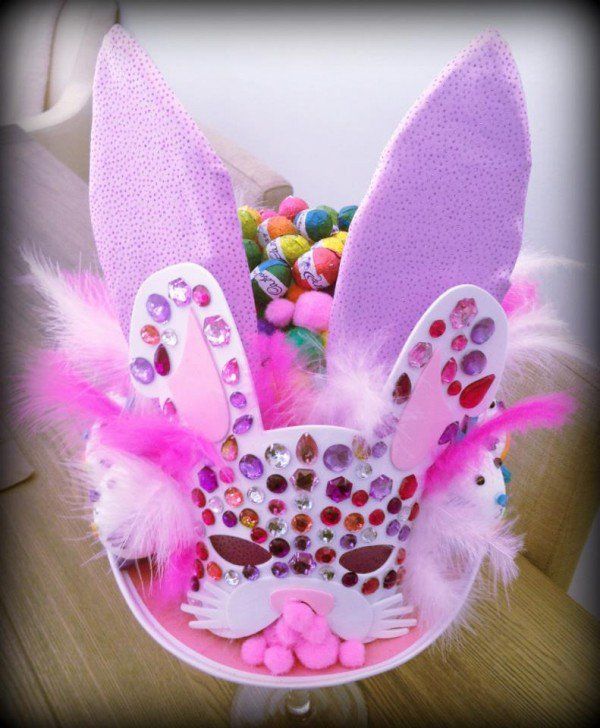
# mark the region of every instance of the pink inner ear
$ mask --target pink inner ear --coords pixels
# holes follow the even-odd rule
[[[227,434],[230,420],[228,404],[218,371],[211,354],[209,347],[193,312],[189,313],[188,323],[182,360],[176,370],[169,378],[169,386],[173,401],[183,422],[213,442],[221,441]]]
[[[430,456],[444,429],[454,417],[445,398],[441,383],[441,355],[439,349],[434,354],[418,381],[414,391],[403,411],[392,442],[391,459],[395,467],[403,471],[413,470],[424,462]]]

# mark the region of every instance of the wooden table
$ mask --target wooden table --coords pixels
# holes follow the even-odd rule
[[[9,420],[8,425],[37,475],[0,493],[3,541],[2,584],[3,705],[6,716],[25,725],[226,725],[234,686],[186,668],[150,639],[130,614],[87,527],[78,517],[72,490],[67,484],[54,446],[45,438],[27,436]],[[460,647],[443,652],[434,647],[402,667],[362,682],[372,725],[582,725],[596,713],[598,676],[598,623],[527,560],[521,559],[521,575],[510,593],[510,606],[504,601],[486,603],[476,612],[480,622],[475,633],[463,633]],[[17,255],[19,245],[33,244],[66,266],[95,265],[85,183],[15,128],[2,131],[1,142],[4,180],[3,219],[6,271],[2,287],[4,346],[11,349],[5,369],[18,370],[19,356],[40,341],[33,296],[27,285],[16,286],[13,276],[24,268]],[[5,401],[11,386],[10,380],[4,391]]]

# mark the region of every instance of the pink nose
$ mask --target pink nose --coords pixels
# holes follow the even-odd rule
[[[298,601],[306,603],[313,609],[316,614],[325,615],[331,611],[334,605],[334,597],[329,593],[314,589],[304,588],[289,588],[274,591],[270,597],[270,605],[277,611],[281,613],[286,603],[290,601]]]

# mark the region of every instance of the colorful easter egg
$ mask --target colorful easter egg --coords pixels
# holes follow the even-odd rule
[[[278,213],[274,210],[269,208],[261,208],[260,207],[259,212],[261,219],[262,222],[270,218],[277,216]]]
[[[300,233],[302,235],[316,242],[330,235],[333,228],[333,224],[329,215],[326,211],[317,209],[309,209],[301,212],[295,217],[294,222]]]
[[[243,242],[249,267],[251,271],[262,262],[263,256],[263,251],[256,241],[244,237]]]
[[[316,243],[314,247],[318,248],[322,247],[333,251],[339,256],[341,256],[345,245],[348,233],[343,231],[340,231],[333,235],[325,238]]]
[[[301,288],[293,279],[287,291],[286,298],[295,303],[301,295],[307,292],[304,288]]]
[[[259,264],[251,273],[251,281],[253,293],[255,301],[258,305],[265,305],[270,301],[285,295],[291,282],[291,273],[290,268],[284,261],[268,259]]]
[[[307,252],[310,248],[310,244],[306,238],[301,235],[283,235],[268,242],[265,248],[265,252],[268,258],[278,260],[282,260],[291,265],[303,254]]]
[[[330,216],[333,226],[338,226],[338,215],[337,211],[333,208],[326,205],[320,205],[315,209],[325,211]]]
[[[279,215],[287,217],[290,221],[294,219],[299,212],[308,208],[308,204],[300,198],[292,196],[287,196],[280,204],[278,209]]]
[[[283,235],[293,235],[298,233],[297,229],[291,221],[286,217],[277,214],[277,216],[269,218],[263,222],[258,226],[257,235],[258,242],[264,247],[272,240]]]
[[[334,284],[337,278],[340,262],[340,258],[336,253],[329,249],[324,247],[313,247],[309,251],[298,258],[293,267],[293,274],[295,282],[302,288],[307,290],[312,289],[324,289]]]
[[[356,205],[349,205],[341,208],[338,214],[338,225],[340,230],[347,231],[358,208]]]
[[[238,209],[237,212],[238,218],[240,222],[243,238],[254,239],[256,236],[257,228],[260,223],[260,217],[257,211],[251,209],[246,206]]]

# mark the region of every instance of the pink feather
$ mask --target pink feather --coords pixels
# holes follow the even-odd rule
[[[450,445],[439,454],[427,473],[425,488],[426,494],[442,489],[458,475],[479,462],[494,440],[509,432],[525,432],[531,429],[540,428],[550,429],[557,428],[564,424],[575,408],[574,400],[566,393],[554,393],[548,395],[524,399],[498,415],[475,427],[461,440]]]
[[[515,315],[528,313],[538,308],[540,304],[538,291],[539,287],[537,281],[524,277],[516,277],[511,280],[511,284],[502,301],[502,307],[506,313],[509,319]]]

